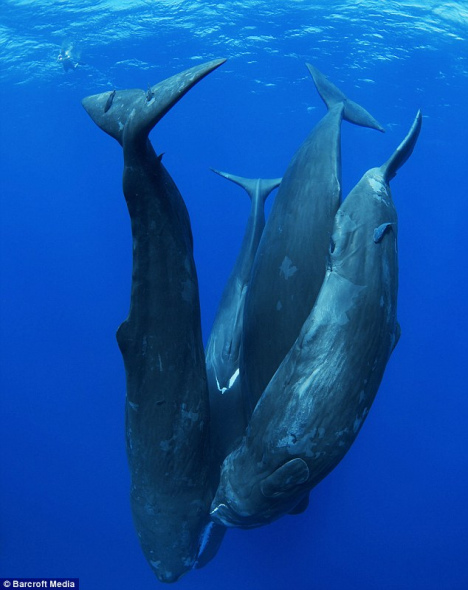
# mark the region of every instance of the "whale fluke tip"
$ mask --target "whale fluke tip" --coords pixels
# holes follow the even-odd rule
[[[410,129],[406,136],[388,160],[380,167],[384,178],[388,182],[393,178],[394,178],[398,170],[408,159],[411,155],[413,151],[420,133],[422,124],[422,115],[421,110],[418,110],[414,120]]]
[[[197,65],[162,81],[145,91],[140,89],[113,91],[86,97],[81,101],[83,106],[95,123],[104,131],[122,143],[124,136],[145,141],[150,131],[165,114],[198,82],[225,62],[225,57]]]
[[[259,195],[264,203],[269,194],[280,185],[282,178],[268,179],[259,178],[255,179],[238,176],[217,170],[213,168],[209,168],[215,173],[242,187],[253,201],[255,195]]]
[[[315,67],[308,63],[305,63],[313,79],[318,92],[328,109],[339,103],[343,103],[343,118],[348,121],[357,125],[374,129],[384,133],[384,128],[380,125],[376,119],[362,107],[353,101],[348,99],[344,93],[340,90],[331,82]]]

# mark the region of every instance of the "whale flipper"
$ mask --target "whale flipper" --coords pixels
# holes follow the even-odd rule
[[[301,514],[306,511],[309,505],[309,494],[306,494],[302,500],[300,500],[296,506],[287,513],[290,515],[297,515]]]

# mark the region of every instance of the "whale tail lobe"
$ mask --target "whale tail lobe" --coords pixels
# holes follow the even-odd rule
[[[151,130],[164,115],[199,81],[226,61],[225,59],[218,59],[191,68],[173,76],[151,87],[146,91],[140,89],[122,90],[114,90],[86,97],[82,101],[83,106],[95,123],[104,131],[114,138],[122,145],[126,138],[146,140]]]
[[[395,177],[398,170],[407,160],[411,155],[418,139],[422,124],[422,114],[419,109],[411,127],[407,135],[388,160],[380,167],[383,177],[387,183],[393,178]]]
[[[379,124],[375,118],[362,107],[356,103],[350,100],[331,82],[316,68],[310,64],[306,64],[312,76],[318,92],[328,109],[332,108],[336,104],[343,103],[343,118],[348,121],[357,125],[374,129],[384,132],[383,127]]]
[[[238,176],[217,170],[213,168],[211,170],[215,173],[225,178],[242,187],[248,194],[252,202],[257,194],[263,203],[264,203],[271,192],[280,185],[282,178],[270,179],[251,179]]]

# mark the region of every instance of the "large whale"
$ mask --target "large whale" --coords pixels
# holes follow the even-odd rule
[[[315,127],[293,157],[285,173],[262,236],[253,268],[250,286],[246,297],[241,362],[242,387],[248,396],[252,410],[284,357],[294,342],[315,301],[325,276],[327,255],[334,217],[341,201],[341,121],[344,119],[358,125],[383,131],[382,127],[367,111],[349,99],[314,67],[307,64],[316,87],[328,110],[326,114]]]
[[[129,316],[118,329],[117,338],[124,361],[127,380],[126,415],[126,439],[131,478],[131,506],[135,525],[144,554],[160,581],[173,582],[194,565],[198,555],[202,535],[207,524],[210,500],[209,461],[209,403],[201,329],[198,287],[189,217],[183,200],[174,182],[153,149],[148,137],[152,128],[190,88],[226,60],[216,60],[189,69],[151,87],[147,90],[128,90],[108,92],[84,98],[83,106],[97,125],[121,144],[124,158],[123,189],[131,221],[133,244],[133,268]]]
[[[219,467],[226,456],[241,439],[247,425],[248,413],[245,408],[240,386],[239,369],[241,340],[243,329],[244,305],[250,279],[252,267],[265,223],[264,204],[269,194],[280,185],[281,179],[250,179],[214,170],[212,171],[244,188],[251,200],[250,212],[245,232],[239,253],[222,295],[205,353],[210,400],[211,422],[211,443],[215,467]]]
[[[228,456],[223,465],[220,484],[212,505],[213,521],[229,526],[251,527],[266,524],[288,512],[340,462],[354,441],[368,413],[381,381],[387,362],[399,336],[397,317],[398,265],[397,254],[397,216],[388,184],[412,152],[421,128],[421,115],[419,111],[409,133],[387,162],[380,167],[369,170],[347,197],[335,216],[327,273],[315,305],[303,326],[299,336],[272,379],[254,411],[245,437],[241,445]]]

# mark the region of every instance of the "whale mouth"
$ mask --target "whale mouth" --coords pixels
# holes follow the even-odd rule
[[[227,527],[243,527],[248,526],[248,520],[243,517],[235,512],[230,506],[224,503],[220,503],[210,511],[210,515],[213,521],[218,524],[221,524]]]
[[[234,519],[235,521],[235,514],[233,510],[229,506],[224,503],[220,503],[210,511],[210,516],[213,522],[229,527],[235,526]]]
[[[213,522],[231,528],[235,527],[247,529],[250,528],[256,528],[262,526],[268,522],[268,519],[264,520],[257,515],[254,517],[237,513],[232,507],[224,503],[219,503],[211,510],[210,515]]]

